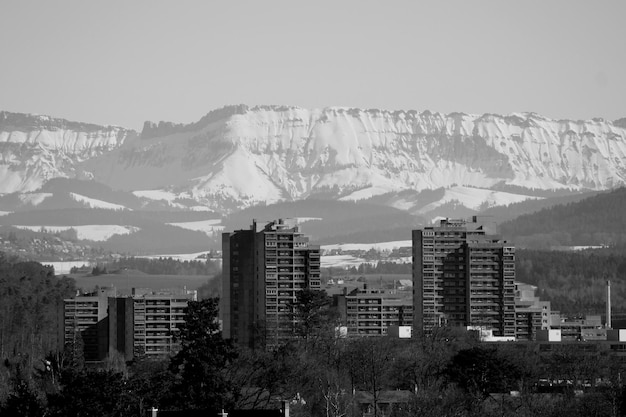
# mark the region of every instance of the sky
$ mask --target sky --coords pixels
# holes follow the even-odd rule
[[[503,114],[532,111],[554,119],[588,119],[598,116],[610,120],[626,117],[626,1],[531,0],[519,1],[390,1],[354,0],[277,1],[137,0],[129,1],[39,0],[1,0],[0,9],[0,110],[42,114],[78,121],[140,129],[146,120],[192,123],[213,109],[233,104],[274,104],[316,108],[332,106],[405,110]]]

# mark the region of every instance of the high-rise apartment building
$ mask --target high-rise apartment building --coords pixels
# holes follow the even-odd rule
[[[493,233],[488,224],[482,224],[475,216],[471,221],[446,219],[440,221],[439,225],[413,231],[414,332],[430,332],[435,326],[478,327],[493,331],[494,336],[515,337],[515,301],[514,297],[515,265],[515,248]]]
[[[254,221],[250,229],[224,233],[222,237],[223,263],[223,285],[220,312],[224,337],[233,339],[236,343],[251,347],[275,346],[293,337],[295,322],[293,310],[297,292],[306,288],[316,290],[320,289],[320,247],[311,245],[308,238],[300,232],[295,221],[290,219],[280,219],[272,222],[260,222]]]

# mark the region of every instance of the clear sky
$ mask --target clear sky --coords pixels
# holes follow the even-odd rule
[[[0,110],[44,114],[79,121],[140,129],[145,120],[192,123],[211,110],[229,104],[281,104],[313,108],[331,106],[478,113],[505,113],[532,111],[554,118],[588,119],[596,116],[612,120],[626,115],[626,1],[527,0],[521,1],[401,1],[339,0],[164,1],[156,0],[57,1],[1,0],[0,5]]]

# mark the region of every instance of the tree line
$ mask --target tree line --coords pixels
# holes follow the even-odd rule
[[[171,257],[149,258],[127,257],[97,264],[92,270],[92,275],[98,275],[110,273],[117,273],[126,269],[137,270],[152,275],[214,275],[220,272],[221,268],[217,262],[210,260],[186,260],[182,261]],[[78,273],[81,268],[75,267],[70,270],[71,273]]]

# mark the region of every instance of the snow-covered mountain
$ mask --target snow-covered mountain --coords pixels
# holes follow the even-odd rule
[[[125,140],[137,136],[136,132],[118,127],[104,127],[91,124],[72,122],[62,119],[56,119],[45,116],[4,112],[0,112],[0,193],[24,192],[38,189],[49,179],[60,177],[81,178],[89,178],[91,174],[76,169],[80,162],[92,159],[119,147]]]
[[[232,106],[213,111],[194,124],[146,123],[141,134],[115,127],[102,127],[56,120],[45,117],[0,113],[0,192],[33,191],[48,179],[57,176],[94,179],[111,187],[146,196],[164,195],[225,211],[265,202],[302,199],[313,196],[345,200],[386,199],[397,207],[423,214],[424,205],[410,198],[399,199],[398,195],[410,191],[419,197],[419,191],[440,188],[451,189],[442,204],[464,196],[468,186],[491,191],[475,194],[486,197],[480,201],[473,197],[466,207],[501,204],[526,198],[526,194],[506,185],[543,190],[609,189],[626,183],[626,119],[611,122],[598,119],[582,121],[552,120],[533,113],[522,113],[503,116],[488,114],[480,116],[460,113],[444,114],[432,112],[368,110],[337,108],[310,110],[294,107],[265,106],[259,107]]]

